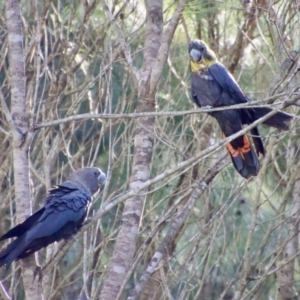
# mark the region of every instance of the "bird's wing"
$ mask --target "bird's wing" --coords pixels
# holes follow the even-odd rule
[[[22,223],[19,224],[10,230],[5,234],[1,237],[0,236],[0,241],[10,238],[15,237],[19,237],[23,235],[25,233],[37,222],[39,218],[43,215],[45,208],[43,207],[28,218]]]
[[[232,99],[232,103],[225,103],[222,105],[230,105],[249,102],[247,98],[238,85],[234,78],[231,74],[226,68],[225,66],[220,63],[217,62],[212,65],[208,68],[208,70],[224,91],[230,95]]]
[[[66,187],[59,186],[55,189],[52,189],[50,193],[47,198],[47,203],[44,208],[44,212],[38,220],[26,234],[26,241],[31,241],[35,239],[46,237],[50,236],[56,233],[64,227],[67,223],[71,222],[75,223],[82,219],[86,212],[89,203],[91,199],[86,193],[78,189],[70,189],[68,193]],[[62,187],[64,190],[62,193]]]

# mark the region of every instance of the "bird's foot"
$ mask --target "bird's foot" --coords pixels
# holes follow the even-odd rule
[[[208,110],[213,108],[213,106],[207,105],[205,106],[203,106],[202,109],[204,110]]]

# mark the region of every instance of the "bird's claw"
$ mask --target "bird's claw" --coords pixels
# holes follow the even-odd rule
[[[204,110],[208,110],[214,108],[212,106],[208,105],[204,106],[201,108]]]

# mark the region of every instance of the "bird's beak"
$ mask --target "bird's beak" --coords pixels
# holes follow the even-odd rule
[[[196,50],[197,49],[192,49],[190,52],[191,59],[195,62],[200,62],[202,58],[200,51]]]
[[[106,179],[106,174],[102,172],[101,173],[98,177],[98,180],[100,184],[104,184],[104,183]]]

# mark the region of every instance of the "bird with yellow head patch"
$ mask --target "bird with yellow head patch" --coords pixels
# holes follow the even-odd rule
[[[244,94],[235,80],[225,66],[218,62],[216,55],[208,46],[205,42],[195,39],[190,42],[188,49],[190,57],[191,75],[191,86],[192,98],[196,105],[200,107],[213,108],[237,104],[246,103],[250,101]],[[265,150],[257,127],[251,129],[251,133],[254,149],[248,136],[244,135],[238,137],[226,145],[234,166],[238,173],[243,177],[247,179],[257,175],[260,169],[260,164],[258,158],[259,154],[265,155]],[[271,111],[271,108],[260,108],[226,109],[208,113],[216,119],[222,131],[224,138],[232,135],[241,130],[245,124],[250,124]],[[262,123],[283,130],[289,130],[289,123],[293,117],[290,115],[282,112],[278,112]]]

